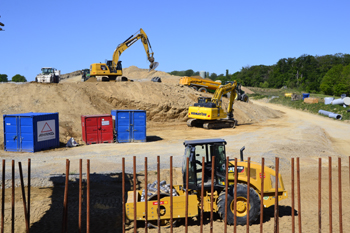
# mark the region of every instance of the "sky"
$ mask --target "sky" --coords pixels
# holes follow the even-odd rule
[[[9,79],[18,74],[25,76],[28,81],[33,81],[43,67],[55,67],[63,74],[87,68],[93,63],[105,62],[106,59],[111,60],[116,47],[141,28],[148,35],[154,54],[155,61],[160,62],[157,70],[167,72],[190,69],[225,75],[227,68],[230,74],[240,71],[242,67],[257,65],[274,65],[281,58],[298,57],[304,54],[316,56],[339,53],[350,53],[350,1],[346,0],[322,1],[324,0],[264,1],[253,0],[197,1],[184,0],[170,1],[165,0],[141,1],[137,0],[133,1],[107,0],[103,1],[77,0],[32,0],[13,0],[9,1],[1,0],[0,5],[0,22],[4,23],[4,31],[0,31],[0,74],[7,74]],[[138,41],[119,56],[124,68],[134,65],[140,68],[148,69],[149,63],[141,42]]]

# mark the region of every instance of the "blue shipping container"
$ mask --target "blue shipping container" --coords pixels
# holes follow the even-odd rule
[[[35,152],[47,149],[56,148],[60,146],[59,137],[59,117],[58,113],[35,113],[32,112],[28,113],[17,114],[7,115],[3,115],[4,141],[4,151],[23,152]]]
[[[116,142],[122,143],[125,142],[146,142],[146,111],[142,110],[111,110],[111,114],[114,121],[114,125],[116,136]]]

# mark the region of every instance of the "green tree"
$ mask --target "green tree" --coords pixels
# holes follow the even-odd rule
[[[218,76],[217,75],[216,73],[211,73],[210,78],[212,80],[216,80]]]
[[[17,74],[16,75],[12,77],[12,82],[27,82],[26,78],[24,76]]]
[[[336,65],[327,72],[323,78],[321,82],[320,87],[321,91],[328,95],[333,95],[334,93],[334,87],[339,83],[340,77],[342,73],[343,69],[343,65],[339,64],[340,65]]]
[[[0,82],[8,82],[8,78],[6,77],[9,77],[5,74],[0,74]]]
[[[195,72],[191,69],[185,71],[185,76],[190,76],[188,77],[193,76],[194,73]]]

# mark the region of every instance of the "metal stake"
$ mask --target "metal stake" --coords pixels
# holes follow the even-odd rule
[[[260,173],[261,179],[261,195],[260,212],[260,233],[263,233],[263,220],[264,204],[264,180],[265,176],[264,169],[264,162],[265,164],[264,158],[262,158],[261,169],[261,175]]]

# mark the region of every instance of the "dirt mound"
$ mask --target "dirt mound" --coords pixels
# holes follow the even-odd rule
[[[81,144],[81,115],[105,114],[110,113],[112,109],[137,109],[146,110],[147,114],[147,121],[154,122],[185,122],[187,119],[187,110],[189,106],[196,102],[199,96],[211,96],[211,94],[203,94],[178,84],[173,84],[178,77],[159,71],[154,71],[153,75],[146,70],[142,70],[135,67],[129,67],[125,72],[131,78],[136,80],[134,82],[64,82],[57,84],[27,83],[19,85],[6,83],[0,84],[0,110],[1,114],[12,114],[28,112],[59,112],[60,126],[60,141],[65,143],[70,137],[74,137]],[[265,107],[257,106],[251,103],[243,103],[239,101],[235,103],[235,116],[240,124],[250,123],[281,116],[280,112]],[[162,77],[162,83],[156,83],[149,81],[154,75]],[[3,134],[1,133],[0,138],[0,147],[3,142]],[[3,132],[3,124],[0,124],[0,133]],[[227,105],[228,99],[224,98],[224,106]],[[137,82],[141,79],[147,79],[143,82]]]
[[[135,81],[141,81],[139,82],[146,81],[150,81],[154,77],[160,77],[162,82],[162,83],[173,84],[173,85],[178,84],[181,77],[179,76],[174,76],[162,71],[152,70],[154,71],[148,71],[148,69],[141,69],[135,66],[131,66],[123,69],[123,76],[125,76],[129,79],[131,79]]]

